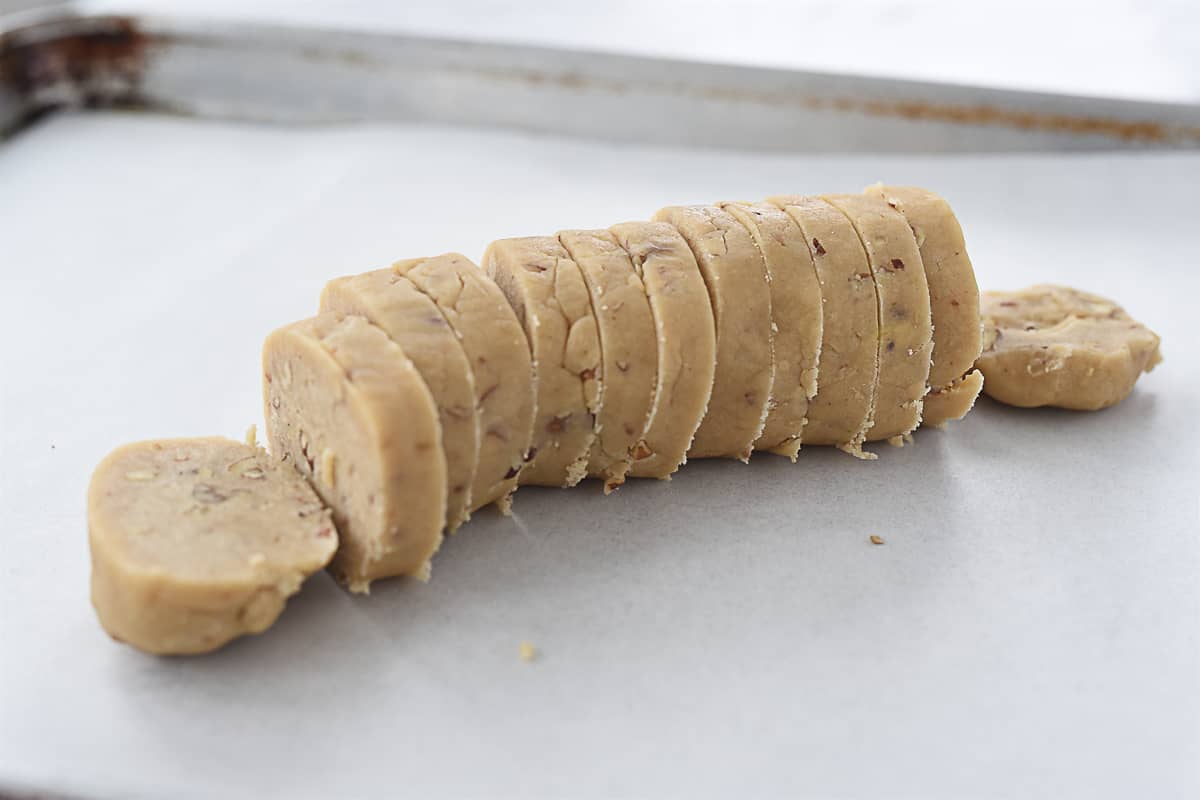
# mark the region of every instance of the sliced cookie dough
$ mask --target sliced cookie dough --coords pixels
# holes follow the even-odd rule
[[[833,445],[859,458],[872,459],[876,456],[861,450],[866,432],[873,424],[873,414],[878,374],[878,315],[875,289],[865,251],[853,226],[840,211],[819,198],[800,196],[776,196],[767,201],[787,211],[801,229],[813,259],[821,289],[823,316],[822,346],[818,362],[818,392],[809,404],[802,439],[804,444]]]
[[[529,454],[534,418],[533,374],[528,342],[514,311],[499,288],[477,266],[463,255],[451,253],[431,258],[399,261],[391,267],[396,274],[405,276],[436,304],[460,341],[472,371],[479,435],[478,460],[470,493],[472,511],[495,501],[501,512],[508,513],[518,475]]]
[[[964,418],[972,409],[984,385],[983,374],[978,370],[972,370],[949,385],[936,390],[932,390],[925,396],[923,410],[923,425],[931,425],[937,427],[945,427],[946,422]]]
[[[601,369],[598,382],[601,394],[600,409],[588,464],[588,475],[603,479],[606,494],[624,482],[639,443],[643,438],[652,404],[657,373],[657,350],[648,346],[655,338],[654,321],[644,286],[627,253],[609,231],[560,231],[558,239],[582,273],[590,293],[592,309],[598,326],[601,361]]]
[[[821,292],[814,264],[803,233],[788,214],[776,206],[764,203],[721,203],[722,207],[747,228],[764,258],[770,282],[772,318],[774,326],[774,358],[775,370],[768,417],[755,447],[796,459],[810,399],[816,395],[822,326]]]
[[[916,240],[904,217],[880,198],[861,195],[830,195],[823,198],[843,212],[853,225],[866,252],[875,284],[879,324],[879,373],[873,425],[865,434],[868,441],[890,440],[895,445],[920,424],[924,397],[927,391],[933,343],[929,290]]]
[[[610,230],[627,253],[643,284],[653,317],[657,358],[657,373],[650,415],[643,438],[636,447],[629,475],[667,480],[686,459],[686,454],[708,406],[714,380],[716,353],[715,326],[705,282],[690,248],[674,226],[664,222],[638,222],[616,224]]]
[[[441,542],[447,492],[446,469],[437,406],[423,379],[400,345],[362,317],[327,313],[277,329],[266,338],[263,355],[265,417],[272,452],[296,466],[331,509],[342,541],[330,568],[335,577],[355,592],[367,592],[371,580],[403,574],[428,579],[431,558]]]
[[[917,241],[928,285],[934,344],[929,377],[930,393],[941,396],[926,404],[923,414],[923,424],[934,425],[965,415],[975,400],[964,395],[970,386],[983,386],[978,380],[962,380],[972,368],[982,349],[982,330],[978,287],[959,222],[949,204],[939,195],[921,188],[877,184],[866,188],[865,194],[881,198],[904,216]],[[950,397],[956,398],[955,402],[945,402]]]
[[[470,517],[470,495],[478,459],[480,435],[477,415],[475,411],[476,393],[471,367],[457,336],[435,303],[404,276],[389,268],[336,279],[329,282],[322,293],[320,309],[347,315],[360,315],[379,327],[400,346],[419,371],[438,408],[448,483],[445,526],[452,532]]]
[[[600,403],[599,381],[601,362],[598,330],[585,281],[579,268],[555,237],[527,237],[493,241],[484,255],[483,268],[504,294],[526,332],[533,365],[535,409],[531,458],[519,476],[519,483],[560,487],[573,486],[586,476]]]
[[[1159,337],[1110,300],[1072,288],[1050,285],[1040,285],[1013,292],[983,292],[981,309],[985,322],[985,347],[976,365],[985,377],[984,392],[1000,402],[1021,407],[1053,406],[1079,410],[1096,410],[1115,405],[1128,396],[1142,372],[1150,372],[1161,360]]]
[[[695,433],[688,457],[731,457],[747,461],[765,426],[774,376],[772,349],[771,297],[765,262],[748,231],[729,213],[716,206],[671,206],[657,211],[653,220],[674,225],[689,245],[704,277],[712,308],[716,333],[716,362],[713,387],[706,415]]]
[[[292,465],[272,460],[264,450],[220,437],[146,441],[124,445],[107,456],[96,468],[88,489],[87,517],[92,566],[91,597],[101,625],[113,638],[153,654],[185,654],[212,651],[238,636],[263,632],[272,625],[305,578],[329,563],[339,540],[328,511]]]

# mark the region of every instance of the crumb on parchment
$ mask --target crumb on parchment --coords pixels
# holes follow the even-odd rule
[[[256,424],[251,424],[247,429],[245,435],[245,442],[249,447],[257,447],[257,428]]]
[[[872,534],[874,535],[870,535],[869,540],[873,545],[882,545],[885,543],[883,538],[881,536]]]
[[[538,651],[534,645],[528,641],[522,641],[519,645],[519,656],[522,662],[528,663],[534,661],[538,656]]]

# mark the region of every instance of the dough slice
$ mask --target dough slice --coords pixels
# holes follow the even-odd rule
[[[985,347],[977,365],[985,376],[984,391],[999,402],[1021,407],[1054,406],[1079,410],[1096,410],[1117,404],[1130,393],[1142,371],[1151,371],[1161,360],[1159,337],[1110,300],[1068,287],[1041,285],[1014,292],[983,292],[982,311],[985,321]]]
[[[584,279],[579,269],[555,237],[528,237],[494,241],[484,254],[483,267],[504,294],[525,329],[532,355],[536,412],[533,429],[532,457],[519,477],[519,483],[550,486],[573,486],[585,477],[600,406],[600,350],[598,330]]]
[[[339,542],[329,513],[291,465],[272,460],[263,449],[218,437],[147,441],[125,445],[112,452],[96,467],[88,491],[88,529],[92,563],[91,596],[101,625],[113,638],[153,654],[179,654],[209,652],[236,637],[267,630],[306,577],[328,564]]]
[[[472,511],[494,501],[504,514],[509,511],[518,475],[530,452],[534,413],[533,375],[528,342],[517,318],[502,292],[473,262],[458,253],[449,253],[437,257],[399,261],[391,267],[396,274],[405,276],[436,304],[459,339],[472,371],[479,436],[478,460],[470,493]]]
[[[588,463],[588,475],[603,479],[606,494],[623,483],[632,461],[637,444],[643,439],[653,398],[657,372],[657,351],[648,345],[655,339],[654,323],[644,286],[628,255],[610,232],[600,231],[563,231],[558,234],[559,241],[580,269],[590,293],[592,310],[598,325],[601,361],[601,369],[598,384],[601,392],[600,411]]]
[[[879,373],[873,425],[865,434],[868,441],[890,440],[894,444],[903,444],[903,438],[920,424],[924,397],[927,391],[933,344],[929,292],[921,257],[913,233],[902,215],[879,198],[862,195],[831,195],[824,198],[844,213],[854,226],[866,252],[875,284],[879,324]]]
[[[873,424],[873,414],[878,376],[878,319],[875,289],[864,249],[852,225],[840,211],[819,198],[798,196],[776,196],[767,201],[788,212],[803,233],[814,262],[821,288],[823,315],[822,347],[818,363],[818,392],[809,404],[802,440],[805,444],[834,445],[859,458],[872,459],[876,456],[861,450],[866,432]]]
[[[802,232],[789,215],[778,207],[764,203],[722,203],[721,207],[730,213],[749,231],[764,259],[770,283],[772,318],[774,326],[774,358],[775,370],[768,418],[755,447],[790,457],[794,462],[800,448],[802,432],[810,399],[816,395],[822,327],[821,293],[812,257]]]
[[[940,389],[930,391],[924,399],[923,418],[926,425],[930,419],[936,420],[932,425],[944,428],[947,421],[961,419],[971,410],[984,384],[984,379],[980,370],[972,370],[963,377]]]
[[[715,327],[707,289],[691,249],[673,225],[667,223],[638,221],[615,225],[610,230],[629,255],[634,268],[641,277],[654,321],[657,361],[657,374],[649,420],[629,472],[632,476],[668,479],[686,459],[686,454],[708,406],[714,380],[716,349]]]
[[[336,279],[327,284],[322,294],[320,310],[337,312],[343,315],[360,315],[379,327],[400,346],[416,367],[429,390],[438,409],[448,481],[445,525],[452,532],[470,517],[470,495],[478,458],[480,436],[477,416],[475,412],[476,392],[471,368],[460,342],[436,304],[404,276],[389,268]]]
[[[979,305],[979,291],[959,223],[948,203],[935,193],[916,187],[888,186],[877,184],[866,188],[865,193],[882,199],[903,214],[916,238],[928,284],[934,343],[929,379],[930,392],[943,395],[938,401],[925,404],[923,424],[935,425],[964,416],[975,400],[964,395],[970,386],[983,386],[978,380],[959,381],[971,370],[982,349],[982,328]],[[946,403],[945,398],[956,396],[956,402]],[[957,381],[956,388],[946,392]]]
[[[754,443],[760,438],[767,417],[774,374],[772,351],[771,297],[764,260],[746,229],[729,213],[716,206],[676,206],[658,210],[653,220],[673,224],[689,245],[704,277],[711,303],[716,331],[716,363],[713,388],[706,415],[698,428],[688,453],[689,457],[733,457],[748,462]]]
[[[446,469],[437,406],[415,366],[396,342],[362,317],[327,313],[277,329],[267,337],[263,355],[265,416],[273,453],[297,466],[331,510],[342,540],[330,570],[354,592],[367,592],[372,580],[402,574],[428,579],[431,558],[441,542],[447,492]]]

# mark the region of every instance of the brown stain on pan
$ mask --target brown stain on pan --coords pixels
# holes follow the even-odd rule
[[[1128,142],[1168,142],[1182,140],[1200,141],[1200,127],[1174,127],[1158,122],[1114,119],[1051,113],[1015,111],[986,105],[964,106],[941,105],[923,102],[892,102],[868,101],[859,104],[862,112],[883,116],[899,117],[916,121],[927,121],[957,124],[1008,127],[1026,131],[1104,136]]]
[[[141,33],[133,20],[125,17],[104,17],[49,24],[48,36],[37,29],[19,30],[0,36],[0,84],[39,107],[75,103],[87,106],[134,104],[138,86],[145,68],[149,39]],[[55,34],[53,27],[62,27],[62,33]]]
[[[1129,142],[1200,145],[1200,127],[1175,125],[1149,120],[1135,120],[1045,112],[1018,111],[985,104],[959,105],[905,100],[891,101],[859,99],[845,96],[815,96],[784,92],[760,92],[751,90],[726,88],[696,88],[680,84],[673,85],[648,83],[638,87],[641,91],[698,95],[706,99],[730,103],[752,103],[771,106],[798,106],[814,110],[950,124],[1003,127],[1030,132],[1072,135],[1091,135]],[[512,70],[498,71],[486,73],[487,78],[537,85],[550,85],[569,91],[587,91],[617,94],[629,92],[634,88],[628,83],[578,74]]]

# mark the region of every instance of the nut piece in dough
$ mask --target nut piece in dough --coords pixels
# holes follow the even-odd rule
[[[643,440],[653,398],[657,372],[657,351],[647,346],[655,337],[654,322],[644,286],[628,255],[609,231],[564,231],[557,234],[560,242],[578,266],[590,292],[592,308],[599,330],[601,369],[598,382],[601,395],[600,410],[588,465],[588,475],[604,479],[604,489],[607,494],[624,482],[639,442]]]
[[[864,190],[865,194],[881,198],[906,218],[918,245],[928,285],[934,345],[929,377],[930,393],[941,395],[924,407],[922,424],[937,425],[947,420],[961,418],[973,405],[974,399],[965,395],[970,386],[983,385],[977,380],[964,380],[982,350],[982,327],[979,305],[979,291],[958,220],[947,202],[937,194],[921,188],[876,184]]]
[[[666,223],[637,221],[618,224],[609,229],[628,253],[645,289],[654,320],[657,356],[657,376],[650,416],[643,439],[636,447],[629,475],[668,479],[686,459],[686,453],[705,414],[713,387],[716,352],[715,328],[708,293],[697,263],[687,243],[673,226]]]
[[[708,409],[688,452],[689,457],[730,457],[748,461],[754,445],[762,433],[768,413],[774,374],[772,347],[771,299],[765,262],[748,231],[730,214],[717,206],[665,207],[656,213],[653,220],[673,224],[690,246],[706,282],[715,323],[717,352],[714,383]]]
[[[472,372],[461,344],[436,304],[405,277],[390,268],[330,280],[322,293],[320,309],[348,315],[360,315],[379,327],[400,346],[418,369],[438,408],[448,480],[446,527],[453,532],[470,516],[470,493],[478,459],[480,436],[475,404],[476,394]]]
[[[1067,287],[1040,285],[1013,292],[983,292],[982,311],[985,322],[984,350],[976,365],[984,375],[984,392],[999,402],[1021,407],[1053,406],[1079,410],[1096,410],[1115,405],[1129,395],[1142,371],[1148,372],[1161,361],[1160,338],[1108,299]]]
[[[483,269],[498,284],[526,331],[533,365],[535,410],[531,458],[519,476],[519,483],[550,486],[573,486],[585,477],[600,406],[600,348],[598,330],[587,287],[579,268],[555,237],[527,237],[494,241],[484,254]]]
[[[530,452],[534,415],[533,375],[528,342],[518,320],[501,290],[472,261],[454,252],[435,257],[400,261],[392,265],[392,271],[409,279],[437,305],[459,339],[472,371],[480,444],[471,495],[471,511],[494,501],[504,514],[511,509],[511,496],[517,485],[517,477]]]
[[[868,441],[888,440],[894,444],[903,444],[903,438],[919,425],[928,382],[933,344],[929,292],[922,261],[913,233],[902,215],[879,198],[861,195],[829,195],[824,198],[844,213],[854,226],[867,255],[875,285],[879,326],[879,371],[873,425],[865,434]]]
[[[329,563],[339,539],[328,511],[293,467],[270,458],[264,450],[221,437],[143,441],[119,447],[98,464],[89,486],[87,517],[92,566],[91,599],[102,626],[113,638],[154,654],[206,653],[244,634],[259,633],[271,626],[304,579]]]
[[[822,346],[818,364],[818,392],[809,405],[802,440],[803,444],[834,445],[857,457],[870,460],[876,456],[861,449],[866,433],[873,423],[873,413],[878,376],[878,317],[876,296],[869,263],[862,245],[852,225],[840,211],[819,198],[798,196],[769,197],[769,202],[787,211],[803,232],[815,265],[821,289],[823,314]]]
[[[770,282],[772,320],[774,327],[774,379],[768,416],[762,433],[755,446],[796,460],[809,401],[816,394],[822,327],[821,293],[814,264],[803,233],[788,214],[776,206],[764,203],[721,203],[722,207],[747,228],[764,258]]]
[[[277,329],[266,338],[263,354],[265,416],[272,452],[297,467],[331,509],[342,541],[330,568],[332,573],[352,591],[365,593],[374,579],[404,574],[428,579],[430,560],[442,540],[447,488],[446,467],[437,407],[429,390],[402,348],[365,318],[327,313]],[[322,469],[327,450],[333,453],[328,469]]]

